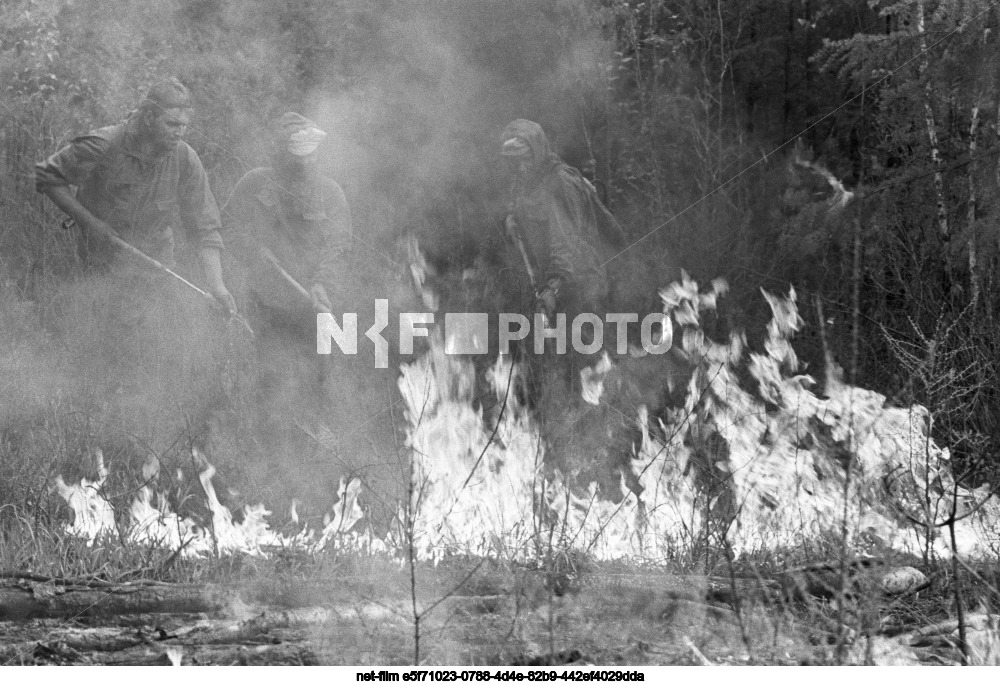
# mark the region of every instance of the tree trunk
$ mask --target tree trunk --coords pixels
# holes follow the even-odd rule
[[[925,0],[918,0],[916,7],[917,15],[916,19],[917,31],[919,38],[919,47],[922,53],[919,70],[920,78],[925,78],[923,103],[925,116],[925,121],[930,150],[931,160],[934,167],[934,183],[936,198],[937,218],[939,236],[943,242],[949,239],[949,231],[947,211],[944,196],[942,162],[940,153],[934,112],[932,102],[933,89],[929,78],[926,73],[929,62],[927,54],[927,46],[925,20]]]
[[[977,229],[976,225],[977,211],[976,176],[977,164],[972,160],[968,173],[968,187],[969,193],[967,215],[967,222],[969,229],[968,248],[968,263],[972,303],[977,302],[979,297],[979,284],[977,258]],[[969,132],[969,147],[970,159],[975,160],[977,148],[977,136],[979,121],[981,94],[976,100],[972,110]]]
[[[27,586],[0,586],[0,620],[10,620],[146,613],[184,613],[213,612],[225,608],[234,595],[227,589],[210,586],[176,585],[129,585],[112,588],[97,588],[81,586],[59,586],[51,584],[32,583]]]
[[[789,0],[787,10],[787,22],[785,43],[784,68],[783,95],[782,140],[786,140],[788,136],[788,131],[792,108],[791,87],[791,68],[794,37],[795,15],[794,11],[795,5],[795,0]]]

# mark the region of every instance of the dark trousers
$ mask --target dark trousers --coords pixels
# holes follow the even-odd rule
[[[113,272],[90,271],[65,284],[64,309],[58,318],[61,335],[65,336],[75,394],[86,396],[103,425],[119,433],[132,436],[158,454],[185,442],[185,435],[191,438],[219,398],[221,387],[219,374],[222,334],[219,321],[195,293],[189,295],[182,286],[161,275],[126,266]]]
[[[257,338],[258,382],[258,400],[268,419],[314,421],[322,417],[329,400],[326,393],[327,369],[328,358],[316,353],[316,315],[311,310],[303,308],[282,309],[258,301],[254,303]]]

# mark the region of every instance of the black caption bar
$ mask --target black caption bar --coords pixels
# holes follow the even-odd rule
[[[505,670],[471,669],[458,670],[446,669],[429,669],[402,671],[371,670],[357,673],[355,679],[359,682],[486,682],[492,681],[505,682],[543,682],[566,681],[589,682],[644,682],[644,673],[637,671],[606,669],[566,670],[537,668],[530,670]]]

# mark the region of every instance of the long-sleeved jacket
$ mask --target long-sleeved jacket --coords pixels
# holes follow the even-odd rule
[[[344,277],[344,260],[351,243],[352,230],[350,212],[344,192],[336,182],[317,174],[293,187],[271,168],[257,168],[247,173],[238,183],[223,210],[224,233],[232,251],[247,269],[251,288],[265,304],[286,309],[302,307],[303,301],[273,267],[260,257],[261,246],[271,251],[283,267],[299,284],[308,289],[317,284],[323,285],[331,296],[338,290],[338,281]]]
[[[150,256],[168,265],[175,263],[175,228],[184,227],[188,239],[200,247],[222,248],[220,213],[203,167],[195,151],[185,142],[179,141],[174,148],[156,156],[143,147],[136,118],[118,124],[98,129],[76,138],[69,144],[36,166],[36,189],[40,192],[51,186],[78,186],[77,198],[87,210],[108,224],[126,240]],[[92,264],[108,263],[111,251],[96,247],[83,236],[80,244],[82,255]]]
[[[508,125],[503,134],[504,139],[519,137],[532,148],[534,162],[530,172],[515,182],[509,210],[514,216],[539,279],[538,289],[548,287],[560,291],[573,289],[581,303],[595,304],[608,292],[608,278],[602,252],[610,242],[598,222],[609,222],[610,230],[620,233],[621,229],[599,201],[592,187],[577,170],[567,165],[551,151],[547,137],[539,124],[521,118]]]

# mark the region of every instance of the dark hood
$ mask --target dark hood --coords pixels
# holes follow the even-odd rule
[[[532,149],[535,170],[540,171],[560,162],[558,156],[553,153],[547,137],[541,126],[535,122],[524,119],[516,119],[508,124],[504,129],[501,137],[503,142],[514,137],[518,137],[525,141]]]

